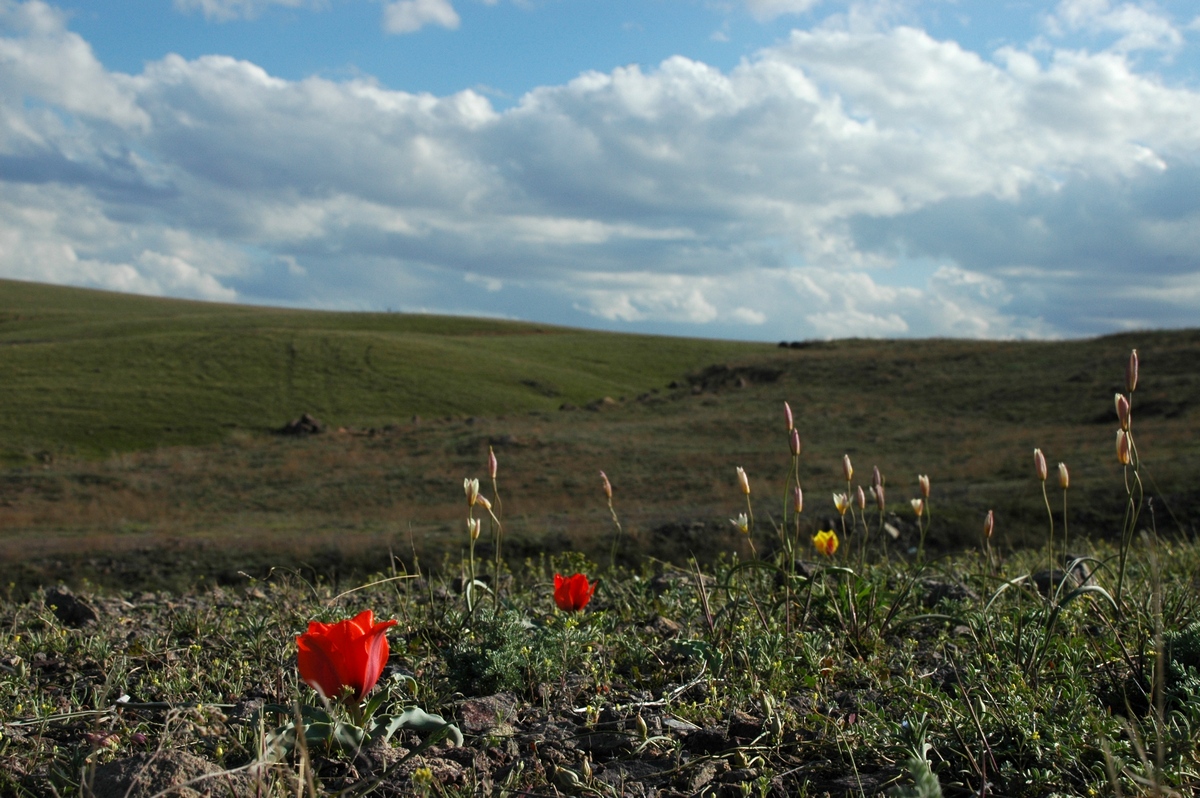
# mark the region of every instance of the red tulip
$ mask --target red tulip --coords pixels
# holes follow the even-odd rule
[[[386,630],[397,623],[396,619],[375,623],[372,610],[365,610],[355,617],[330,624],[310,620],[307,632],[297,637],[299,673],[303,681],[327,698],[341,698],[347,686],[352,689],[355,700],[361,701],[379,679],[389,654]]]
[[[555,583],[554,596],[556,604],[562,611],[575,612],[582,610],[590,600],[596,588],[596,583],[589,584],[587,577],[579,572],[569,577],[564,577],[559,574],[555,574]]]

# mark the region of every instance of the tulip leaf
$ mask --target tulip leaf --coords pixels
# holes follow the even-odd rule
[[[449,736],[454,746],[462,746],[463,736],[460,730],[439,715],[428,713],[417,707],[408,707],[401,714],[380,717],[372,726],[368,734],[369,738],[374,739],[380,736],[386,742],[397,732],[403,729],[415,731],[421,734],[438,734],[439,738]]]

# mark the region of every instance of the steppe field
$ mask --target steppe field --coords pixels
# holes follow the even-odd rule
[[[0,280],[0,795],[444,795],[448,796],[1195,795],[1200,783],[1200,330],[1150,331],[1071,341],[854,340],[747,343],[604,333],[506,321],[399,314],[332,313],[183,302]],[[343,648],[321,649],[348,692],[323,699],[297,667],[298,638],[369,610],[396,625],[375,630],[368,664],[345,665]],[[554,576],[585,575],[590,599],[564,598]],[[483,502],[471,506],[463,481],[477,479]],[[834,533],[837,550],[813,546],[817,533]],[[800,445],[794,457],[785,401]]]

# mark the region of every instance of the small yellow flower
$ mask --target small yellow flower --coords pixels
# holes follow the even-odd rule
[[[911,504],[915,514],[918,518],[922,517],[924,510],[924,500],[920,498],[911,498]]]
[[[735,518],[729,520],[738,530],[744,534],[749,534],[749,525],[748,518],[746,513],[741,513]]]
[[[850,500],[848,494],[838,493],[833,493],[833,500],[836,508],[840,514],[844,516],[850,506]]]
[[[831,530],[820,531],[812,538],[814,546],[818,551],[828,557],[832,557],[837,550],[839,541],[835,532]]]

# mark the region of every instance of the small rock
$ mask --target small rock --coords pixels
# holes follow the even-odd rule
[[[46,590],[45,601],[57,619],[68,626],[79,628],[91,623],[95,623],[99,618],[97,611],[88,604],[74,596],[66,587],[60,586]]]

